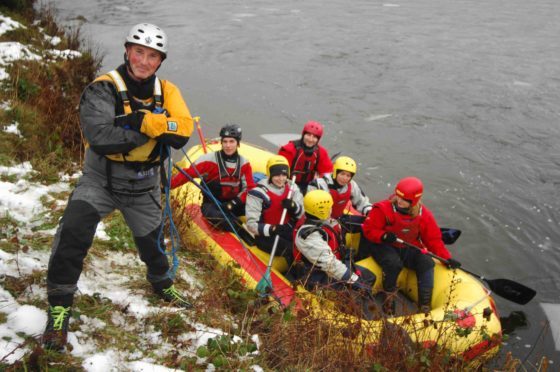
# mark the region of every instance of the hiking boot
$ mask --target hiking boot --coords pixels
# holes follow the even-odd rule
[[[49,306],[48,313],[48,318],[46,328],[43,335],[42,342],[46,349],[56,351],[61,351],[66,347],[67,340],[68,327],[71,307],[55,306]]]
[[[170,303],[176,306],[188,309],[192,308],[193,306],[183,295],[178,292],[174,285],[172,285],[165,289],[156,292],[157,295],[165,301]]]

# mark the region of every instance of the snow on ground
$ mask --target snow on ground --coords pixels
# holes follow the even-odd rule
[[[126,286],[132,280],[143,280],[145,275],[145,266],[135,253],[111,252],[105,258],[95,257],[87,266],[81,276],[78,285],[81,294],[90,295],[97,294],[126,309],[127,314],[136,318],[138,322],[131,324],[130,319],[119,313],[113,313],[111,321],[125,331],[137,333],[139,328],[144,330],[140,335],[139,350],[156,347],[160,356],[177,351],[175,346],[163,340],[160,331],[156,331],[153,325],[143,325],[145,317],[164,312],[174,313],[182,310],[170,307],[163,308],[150,305],[143,290],[132,290]],[[45,286],[32,285],[17,299],[0,286],[0,312],[7,314],[7,322],[0,325],[0,359],[5,358],[5,362],[11,364],[22,358],[30,350],[21,346],[24,342],[24,335],[38,338],[42,334],[46,320],[46,312],[34,306],[20,304],[20,302],[33,300],[46,301]],[[45,211],[39,199],[51,192],[69,191],[70,187],[68,181],[78,176],[60,176],[64,181],[48,186],[30,182],[26,178],[34,171],[28,162],[11,167],[0,166],[0,175],[14,177],[14,182],[0,182],[0,216],[8,215],[24,226],[41,225],[43,220],[39,218]],[[69,332],[68,340],[72,347],[72,355],[83,358],[83,368],[87,371],[105,371],[113,368],[137,371],[170,371],[170,369],[156,364],[140,352],[133,354],[127,351],[110,349],[100,352],[99,346],[92,341],[91,334],[103,330],[105,322],[82,313],[80,317],[80,329],[74,332]],[[0,275],[19,277],[29,275],[38,270],[43,271],[47,269],[50,252],[30,249],[25,252],[9,253],[0,249]],[[225,334],[222,330],[205,326],[187,317],[186,320],[195,330],[181,336],[180,340],[192,346],[178,351],[181,356],[194,357],[198,347],[207,343],[208,339]],[[202,284],[183,270],[178,274],[194,288],[202,288]],[[107,237],[101,222],[97,232],[97,237]],[[43,234],[54,234],[56,229],[40,231]],[[241,342],[240,337],[234,337],[233,342]],[[200,363],[205,363],[205,358],[199,358]],[[71,324],[77,321],[71,317]],[[30,229],[23,229],[30,233]]]
[[[34,53],[25,45],[18,42],[13,42],[10,41],[6,42],[0,42],[0,65],[6,65],[11,62],[22,59],[36,60],[40,60],[42,58],[40,56]]]
[[[44,58],[35,53],[27,46],[18,42],[9,41],[5,42],[0,42],[0,80],[4,80],[9,78],[9,74],[5,70],[5,66],[18,60],[41,60]],[[70,59],[78,57],[82,55],[79,51],[71,50],[63,50],[51,49],[45,51],[45,57],[52,59]],[[0,36],[7,32],[21,27],[24,28],[26,27],[8,17],[0,14]],[[58,36],[52,37],[45,34],[45,38],[50,41],[51,45],[55,46],[59,44],[61,40]]]
[[[2,35],[7,32],[19,28],[26,28],[25,26],[18,22],[13,20],[9,17],[0,14],[0,35]]]
[[[32,228],[42,223],[41,215],[49,212],[41,202],[41,198],[46,197],[50,200],[54,199],[48,194],[69,191],[69,184],[66,182],[61,182],[47,186],[40,184],[27,181],[26,176],[32,175],[33,171],[30,163],[26,162],[12,167],[0,166],[0,176],[13,176],[17,178],[15,182],[0,181],[0,217],[9,217],[21,223],[20,232],[24,234],[30,233]]]
[[[62,41],[60,37],[56,36],[53,36],[55,37],[45,34],[44,33],[44,38],[51,43],[51,45],[55,46],[59,44]]]
[[[9,125],[5,126],[4,126],[3,130],[4,132],[14,134],[18,136],[18,137],[22,137],[20,130],[19,132],[18,124],[19,126],[18,122],[15,122]]]
[[[60,50],[52,49],[53,50],[48,50],[47,52],[51,57],[55,58],[70,59],[80,57],[82,54],[80,52],[73,50],[68,49],[64,50]]]

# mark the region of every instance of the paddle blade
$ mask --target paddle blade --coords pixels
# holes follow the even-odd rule
[[[443,242],[447,245],[450,245],[454,243],[459,238],[461,234],[461,230],[450,228],[440,228],[442,234],[442,238]]]
[[[507,279],[494,279],[492,280],[484,278],[488,285],[491,290],[495,293],[502,297],[511,301],[519,304],[524,305],[531,301],[536,294],[536,291],[517,282]]]
[[[272,288],[272,283],[270,273],[270,267],[268,267],[265,273],[261,279],[257,284],[256,289],[257,292],[261,294],[267,294],[271,292]]]

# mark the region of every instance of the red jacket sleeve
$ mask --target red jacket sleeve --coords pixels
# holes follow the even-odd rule
[[[374,243],[381,244],[381,237],[385,232],[384,228],[386,224],[386,219],[385,215],[382,210],[378,207],[374,207],[370,212],[362,225],[362,230],[365,238],[369,240]]]
[[[170,188],[173,189],[182,185],[190,181],[190,179],[181,172],[180,172],[173,176],[171,180]],[[193,178],[197,177],[196,173],[192,168],[194,167],[192,166],[188,168],[183,168],[183,171],[189,175]]]
[[[441,231],[431,211],[424,206],[422,206],[422,220],[420,232],[420,237],[424,246],[431,252],[440,257],[447,259],[452,258],[450,253],[445,246],[442,240],[442,236]]]
[[[204,158],[199,158],[188,168],[183,168],[183,171],[193,178],[199,178],[200,174],[206,182],[212,181],[217,178],[217,166],[213,162],[208,161]],[[185,183],[190,181],[188,177],[181,172],[172,177],[170,188],[172,189],[180,186]]]
[[[246,199],[248,191],[256,187],[253,176],[251,164],[248,162],[243,165],[242,170],[242,180],[243,186],[247,186],[242,189],[242,191],[238,196],[243,203],[246,203]]]
[[[279,148],[278,154],[284,156],[287,160],[291,168],[296,152],[296,150],[294,145],[291,141],[289,143]]]
[[[323,147],[319,145],[319,162],[317,166],[317,173],[319,177],[323,176],[325,174],[332,173],[333,169],[333,165],[327,150]]]

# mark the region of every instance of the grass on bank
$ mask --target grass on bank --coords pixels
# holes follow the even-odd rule
[[[52,182],[58,181],[59,172],[70,172],[76,170],[76,164],[80,164],[83,151],[83,142],[81,136],[77,109],[81,93],[85,86],[94,79],[102,61],[102,57],[90,49],[84,50],[82,46],[82,36],[79,29],[74,29],[67,32],[57,25],[53,8],[42,6],[36,13],[27,8],[19,12],[9,9],[5,11],[7,15],[27,26],[6,32],[0,37],[0,41],[20,42],[25,45],[34,53],[40,56],[41,60],[25,60],[10,64],[6,68],[10,78],[1,82],[0,102],[9,102],[9,109],[0,112],[0,123],[17,123],[21,136],[0,131],[0,164],[8,165],[29,161],[37,172],[37,180]],[[43,34],[60,38],[60,43],[55,47],[59,50],[81,50],[81,56],[70,58],[60,58],[52,57],[48,50],[55,48]]]

